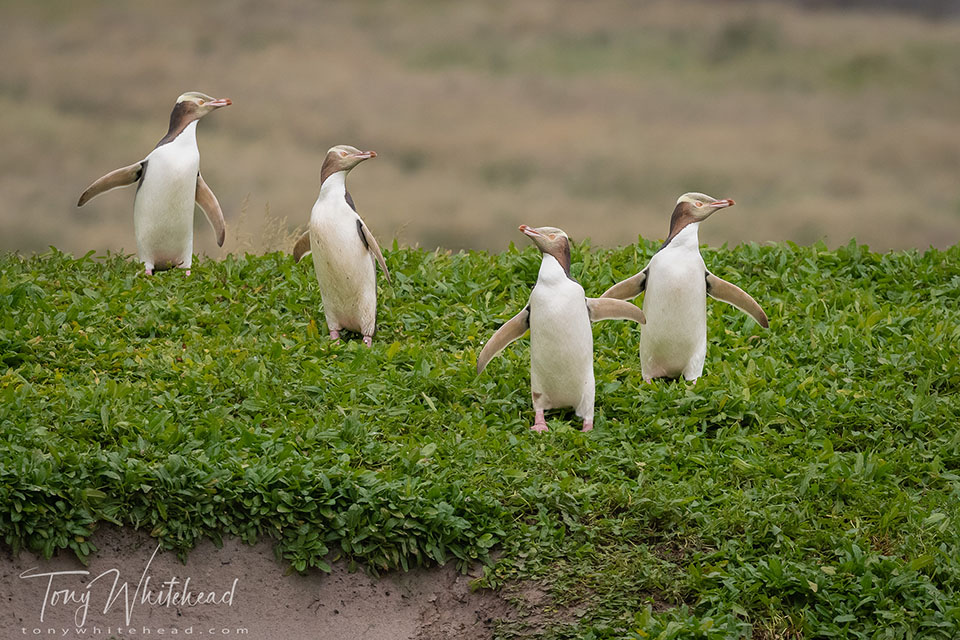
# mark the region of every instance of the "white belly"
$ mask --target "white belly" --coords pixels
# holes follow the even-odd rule
[[[355,213],[351,219],[346,216],[313,216],[310,225],[312,253],[315,270],[320,288],[324,314],[330,330],[346,329],[373,336],[376,323],[376,275],[374,258],[362,241],[358,233]]]
[[[199,169],[199,154],[195,147],[175,141],[155,149],[148,157],[145,175],[136,195],[134,207],[134,222],[139,257],[147,266],[160,270],[179,266],[189,268],[192,260],[194,211],[197,177]]]
[[[647,287],[643,307],[647,321],[641,330],[640,347],[642,374],[645,379],[664,377],[674,378],[683,375],[688,379],[695,379],[701,374],[706,348],[706,301],[705,268],[699,252],[688,254],[669,253],[665,251],[654,256],[649,266]]]
[[[538,283],[531,294],[530,309],[531,388],[534,398],[534,406],[538,409],[573,407],[581,417],[592,420],[595,389],[593,365],[593,345],[592,332],[582,287],[570,280],[547,287]]]

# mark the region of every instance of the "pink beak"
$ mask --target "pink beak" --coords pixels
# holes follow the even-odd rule
[[[232,104],[232,100],[228,98],[222,98],[220,99],[216,99],[205,103],[209,106],[218,107],[228,106]]]
[[[537,237],[543,236],[535,229],[524,224],[519,226],[519,230],[526,235],[532,238]]]
[[[355,158],[364,159],[368,159],[377,157],[377,153],[371,150],[369,151],[362,152],[354,155]]]
[[[729,207],[735,205],[735,201],[732,199],[722,199],[708,205],[714,208],[724,208]]]

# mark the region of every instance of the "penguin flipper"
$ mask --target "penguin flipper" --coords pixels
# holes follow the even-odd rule
[[[757,302],[748,294],[738,287],[708,272],[705,277],[707,294],[711,297],[734,306],[755,319],[763,328],[768,328],[769,324],[767,316]]]
[[[357,223],[358,233],[362,241],[369,251],[373,253],[388,282],[392,281],[380,248],[375,238],[363,221],[358,216]]]
[[[478,357],[477,368],[477,373],[480,374],[492,358],[498,354],[507,346],[524,335],[529,328],[529,322],[530,310],[528,306],[500,327],[486,343]]]
[[[79,199],[77,206],[82,206],[87,202],[98,195],[107,191],[120,187],[127,186],[136,182],[142,178],[146,165],[146,161],[141,161],[134,164],[113,171],[103,176],[90,185],[82,194]]]
[[[293,252],[295,263],[300,261],[305,255],[312,252],[312,248],[309,229],[300,235],[295,244]]]
[[[614,298],[587,298],[586,300],[590,321],[595,322],[607,319],[619,319],[632,320],[640,324],[646,324],[646,319],[644,313],[640,308],[633,304],[625,301]]]
[[[602,294],[601,298],[612,298],[622,300],[630,300],[646,290],[646,285],[648,268],[644,268],[641,272],[614,285]]]
[[[225,237],[225,222],[222,211],[217,198],[198,172],[196,185],[195,200],[206,216],[216,234],[217,244],[222,247]]]

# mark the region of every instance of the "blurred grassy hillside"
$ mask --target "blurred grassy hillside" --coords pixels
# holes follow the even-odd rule
[[[517,223],[551,224],[605,246],[664,236],[674,200],[683,191],[698,190],[739,202],[704,226],[701,237],[707,243],[782,240],[842,244],[853,236],[877,249],[954,245],[960,234],[960,22],[897,14],[805,9],[779,3],[649,1],[523,2],[194,2],[135,3],[54,0],[0,3],[0,249],[30,252],[52,244],[68,251],[134,249],[131,189],[102,195],[78,211],[77,195],[99,175],[144,157],[164,133],[174,98],[188,89],[234,99],[234,105],[205,119],[198,128],[204,176],[221,200],[230,226],[224,251],[262,251],[286,245],[287,228],[307,222],[325,149],[338,142],[377,150],[381,156],[355,171],[349,184],[360,211],[383,242],[497,250],[519,239]],[[220,255],[201,215],[197,251]]]

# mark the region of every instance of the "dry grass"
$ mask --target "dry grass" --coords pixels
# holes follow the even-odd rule
[[[235,105],[204,120],[198,129],[205,177],[219,196],[229,220],[227,251],[276,249],[293,235],[284,229],[263,232],[262,211],[293,226],[305,224],[315,196],[323,151],[337,142],[375,149],[381,156],[352,173],[349,185],[362,214],[383,242],[497,249],[519,239],[517,223],[561,225],[573,236],[608,245],[664,235],[673,201],[682,191],[697,190],[738,200],[738,206],[704,226],[701,238],[708,243],[779,240],[844,242],[853,236],[878,248],[955,244],[960,234],[960,127],[960,24],[885,14],[814,12],[767,4],[597,0],[589,3],[536,0],[473,3],[419,2],[252,3],[103,3],[77,2],[1,3],[0,151],[0,249],[38,250],[50,244],[81,254],[91,248],[133,250],[131,192],[110,193],[76,211],[75,198],[96,176],[144,156],[163,134],[173,99],[188,88],[233,98]],[[220,255],[201,215],[197,250]]]
[[[258,223],[251,223],[249,208],[249,198],[245,198],[241,205],[235,222],[230,228],[230,234],[226,239],[223,247],[219,248],[218,258],[223,258],[232,253],[237,255],[250,254],[262,254],[276,252],[291,252],[297,239],[306,228],[306,224],[294,226],[286,216],[276,216],[271,211],[269,203],[265,205],[263,213]]]

